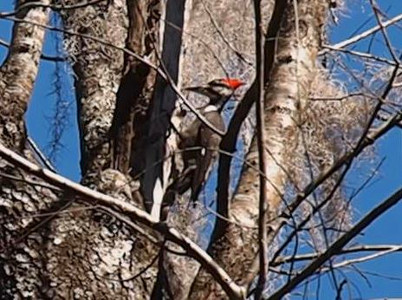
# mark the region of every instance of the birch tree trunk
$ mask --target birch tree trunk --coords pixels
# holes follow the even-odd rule
[[[0,208],[1,212],[0,223],[0,265],[0,298],[8,298],[14,296],[22,298],[39,297],[45,264],[41,261],[42,255],[41,250],[42,232],[37,232],[30,234],[26,242],[20,238],[30,231],[34,219],[28,216],[33,212],[38,212],[49,207],[56,197],[47,189],[42,187],[26,186],[23,181],[16,181],[2,177],[0,183],[1,192],[0,199]],[[0,97],[1,101],[0,110],[0,142],[18,153],[23,153],[30,158],[30,153],[25,147],[26,131],[23,118],[30,99],[38,71],[39,61],[43,45],[45,32],[44,28],[30,24],[32,22],[43,25],[47,23],[49,15],[49,8],[34,8],[32,9],[22,9],[17,16],[21,22],[16,22],[13,29],[12,42],[8,55],[0,70]],[[2,172],[19,177],[23,174],[28,181],[32,177],[20,172],[1,159],[0,163]],[[17,9],[30,1],[17,1],[15,7]],[[43,0],[41,4],[47,5],[51,1]]]

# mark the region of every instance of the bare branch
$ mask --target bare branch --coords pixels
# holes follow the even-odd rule
[[[396,64],[394,61],[378,56],[368,53],[361,52],[357,51],[350,50],[348,49],[340,48],[328,45],[324,45],[323,48],[326,49],[334,51],[343,52],[349,54],[366,59],[368,59],[377,61],[388,64],[392,66],[395,66]]]
[[[371,260],[393,253],[397,251],[400,251],[400,247],[396,246],[382,251],[365,256],[353,259],[347,260],[345,260],[339,263],[335,264],[333,264],[332,268],[340,268],[345,267],[349,265],[354,265],[354,264],[363,262]],[[323,268],[321,271],[325,272],[327,268]]]
[[[95,203],[99,203],[109,208],[117,209],[128,216],[132,219],[158,232],[164,236],[169,240],[181,246],[188,254],[202,264],[221,285],[231,299],[243,299],[245,294],[245,288],[237,285],[229,276],[209,255],[190,239],[179,232],[174,228],[170,228],[167,224],[157,222],[151,218],[149,214],[142,210],[126,202],[87,188],[64,177],[42,168],[30,162],[24,158],[0,144],[0,156],[8,162],[32,174],[61,189],[72,192],[78,196],[82,197],[83,201],[91,204]]]
[[[214,132],[222,136],[226,134],[214,127],[197,109],[189,102],[170,78],[162,69],[155,65],[147,59],[146,59],[124,47],[120,47],[102,39],[88,34],[80,33],[73,31],[62,29],[51,26],[45,25],[35,22],[13,17],[2,17],[2,18],[10,20],[17,22],[23,22],[28,23],[32,25],[38,26],[49,30],[58,32],[62,32],[66,34],[74,36],[78,36],[82,38],[92,40],[106,46],[116,49],[120,50],[125,53],[131,56],[145,64],[156,71],[163,79],[169,83],[172,89],[178,96],[180,101],[206,126]]]
[[[371,211],[354,226],[349,231],[344,234],[322,254],[311,263],[298,275],[293,278],[286,284],[271,295],[268,299],[271,300],[281,299],[292,290],[300,283],[311,275],[325,263],[329,259],[334,255],[338,254],[346,244],[350,242],[354,237],[360,233],[375,220],[384,213],[399,202],[402,198],[402,189],[400,189]]]
[[[61,62],[66,61],[66,58],[63,57],[51,56],[43,54],[41,54],[40,59],[49,61],[54,62]],[[1,39],[0,40],[0,46],[2,46],[8,48],[10,47],[10,44],[5,41]]]
[[[214,27],[224,42],[229,48],[234,53],[243,61],[249,65],[253,65],[253,63],[247,60],[242,53],[241,53],[237,50],[235,48],[228,40],[226,36],[222,31],[216,21],[212,13],[205,2],[206,1],[201,1],[205,10],[207,13]]]
[[[381,31],[388,49],[393,59],[397,64],[399,60],[392,46],[386,30],[384,25],[380,18],[379,14],[379,10],[374,1],[375,0],[370,0],[371,5],[379,27],[380,27]]]
[[[6,12],[0,13],[0,18],[14,16],[16,15],[23,10],[26,10],[36,8],[49,8],[55,11],[67,10],[83,8],[88,6],[97,4],[103,2],[107,3],[107,0],[95,0],[93,1],[83,1],[79,3],[72,5],[67,5],[63,4],[57,5],[49,4],[45,4],[42,2],[27,2],[17,8],[17,10],[10,12]]]
[[[268,174],[268,168],[265,147],[266,131],[265,133],[264,104],[265,97],[264,90],[264,44],[265,42],[262,30],[261,0],[254,0],[255,22],[256,44],[256,75],[257,97],[256,105],[257,129],[258,159],[260,172],[264,174]],[[255,299],[260,299],[264,289],[268,271],[268,264],[267,225],[268,197],[268,191],[269,187],[268,182],[260,173],[259,178],[259,205],[258,228],[259,264],[259,275],[255,295]]]
[[[380,30],[381,30],[381,26],[377,25],[369,29],[362,33],[344,41],[338,43],[334,45],[330,46],[333,50],[338,49],[346,47],[359,41],[363,39]],[[383,28],[385,28],[394,24],[402,20],[402,14],[401,14],[383,23],[382,24]],[[323,55],[329,51],[329,49],[324,49],[319,52],[319,55]],[[324,45],[325,48],[329,45]]]
[[[352,253],[363,252],[381,252],[393,250],[393,252],[402,252],[402,245],[360,245],[344,249],[336,254],[341,255]],[[311,253],[307,254],[303,254],[295,256],[278,257],[278,259],[270,263],[274,267],[284,263],[288,263],[292,261],[304,261],[308,260],[315,259],[323,253]]]
[[[29,146],[38,158],[39,160],[43,165],[45,167],[55,173],[57,173],[56,169],[48,159],[45,155],[39,148],[38,146],[32,138],[28,136],[27,138],[27,142]]]

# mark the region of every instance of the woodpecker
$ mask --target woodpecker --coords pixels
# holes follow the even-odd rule
[[[176,191],[180,194],[184,193],[188,188],[191,188],[191,200],[196,201],[203,184],[207,178],[215,160],[218,155],[218,150],[221,140],[221,136],[215,132],[200,120],[196,119],[185,131],[180,134],[181,140],[178,147],[183,150],[184,170],[182,175],[181,184],[178,185]],[[207,85],[186,88],[186,90],[207,96],[209,100],[208,104],[199,109],[202,116],[213,126],[221,132],[225,132],[225,127],[221,111],[226,103],[234,93],[237,88],[244,84],[241,80],[233,78],[224,78],[210,81]],[[192,148],[197,150],[185,151]]]

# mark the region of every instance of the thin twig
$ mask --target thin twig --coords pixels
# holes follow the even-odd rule
[[[371,260],[390,254],[399,251],[399,247],[395,247],[393,248],[377,252],[372,254],[357,258],[348,260],[345,260],[339,263],[333,265],[333,268],[342,268],[351,265]],[[327,269],[322,267],[321,272],[325,272]]]
[[[0,171],[0,178],[6,178],[13,181],[21,182],[26,183],[33,186],[46,188],[51,190],[54,191],[59,192],[62,191],[58,188],[49,184],[33,180],[32,180],[28,178],[17,177],[17,176],[5,173]]]
[[[380,28],[386,44],[389,51],[395,63],[398,63],[399,60],[392,46],[391,42],[389,38],[386,30],[383,23],[380,18],[378,12],[379,12],[379,8],[376,5],[374,1],[375,0],[370,0],[371,5],[378,24],[378,25]]]
[[[355,36],[351,38],[338,43],[331,46],[332,45],[324,45],[324,47],[330,47],[334,49],[343,48],[355,43],[363,39],[380,30],[381,30],[380,24],[367,30],[362,33]],[[395,17],[383,23],[382,24],[383,28],[385,28],[394,24],[402,20],[402,14],[400,14]],[[329,51],[329,49],[324,48],[323,50],[319,51],[318,55],[323,55]]]
[[[51,56],[43,54],[41,54],[40,57],[40,59],[49,61],[54,62],[63,62],[67,60],[67,59],[63,57]],[[0,40],[0,46],[7,47],[5,48],[10,48],[10,44],[5,41],[1,39]]]
[[[262,30],[261,1],[259,0],[254,0],[255,23],[256,45],[256,75],[257,95],[256,108],[257,126],[256,133],[257,137],[258,159],[260,172],[264,174],[268,174],[268,169],[266,153],[264,148],[265,137],[264,104],[264,38]],[[255,299],[260,299],[264,289],[268,272],[268,260],[267,256],[268,252],[267,237],[267,214],[269,210],[268,203],[268,196],[267,192],[269,188],[268,183],[262,175],[259,175],[259,209],[258,224],[259,268],[259,274],[255,294]]]
[[[309,100],[314,101],[342,101],[349,98],[356,97],[360,96],[369,97],[369,96],[361,92],[357,92],[353,93],[350,93],[346,95],[337,97],[310,97]]]
[[[395,62],[391,60],[378,56],[368,53],[361,52],[347,49],[336,47],[328,45],[324,45],[323,48],[328,50],[342,52],[367,59],[373,60],[388,64],[392,66],[396,65],[395,64]]]
[[[379,251],[382,252],[391,250],[395,251],[402,252],[402,245],[360,245],[358,246],[354,246],[346,249],[342,249],[342,251],[338,252],[337,255],[341,255],[353,253],[364,252],[375,252]],[[285,263],[289,263],[292,261],[303,261],[315,259],[323,253],[310,253],[308,254],[301,254],[296,256],[292,256],[280,257],[275,261],[271,262],[271,267],[275,267]]]
[[[35,142],[31,137],[28,137],[27,140],[29,146],[35,154],[39,159],[43,165],[45,167],[55,173],[57,173],[57,171],[56,169],[44,154],[39,148]]]
[[[253,63],[248,61],[244,56],[244,55],[237,50],[235,48],[230,42],[227,38],[225,33],[223,33],[216,21],[212,13],[208,7],[205,3],[205,1],[201,1],[202,4],[210,19],[212,24],[216,30],[217,32],[224,42],[232,52],[242,60],[242,61],[251,66],[253,65]]]
[[[49,8],[55,11],[70,10],[82,8],[102,2],[107,2],[107,0],[96,0],[92,1],[85,1],[75,4],[71,5],[59,4],[61,5],[53,4],[45,4],[42,2],[27,2],[21,5],[15,10],[11,12],[6,12],[0,13],[0,18],[14,16],[16,15],[23,10],[33,9],[38,8]]]

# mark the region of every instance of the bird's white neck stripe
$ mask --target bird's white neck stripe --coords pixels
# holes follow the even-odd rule
[[[214,105],[208,105],[208,107],[207,105],[203,111],[205,113],[218,111],[218,108]]]

